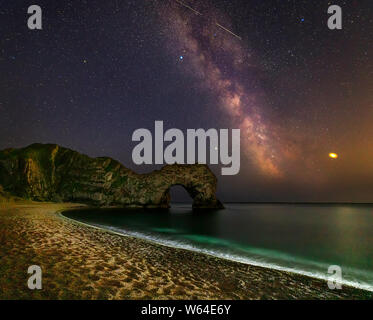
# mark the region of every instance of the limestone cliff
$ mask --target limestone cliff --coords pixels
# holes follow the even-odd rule
[[[167,165],[160,170],[154,171],[148,174],[137,174],[111,158],[91,158],[72,150],[55,145],[34,144],[22,149],[7,149],[0,152],[0,183],[5,192],[27,199],[39,201],[64,201],[88,203],[101,206],[169,207],[170,198],[169,191],[172,185],[182,185],[193,199],[193,208],[223,208],[222,204],[215,196],[217,181],[216,177],[206,165]]]

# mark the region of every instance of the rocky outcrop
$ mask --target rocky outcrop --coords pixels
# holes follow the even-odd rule
[[[193,199],[193,208],[223,208],[222,204],[215,196],[217,181],[216,177],[206,165],[167,165],[160,170],[154,171],[148,174],[137,174],[111,158],[91,158],[72,150],[55,145],[34,144],[22,149],[7,149],[0,152],[0,183],[3,187],[4,191],[23,198],[39,201],[63,201],[88,203],[100,206],[169,207],[170,197],[169,190],[174,185],[182,185]]]

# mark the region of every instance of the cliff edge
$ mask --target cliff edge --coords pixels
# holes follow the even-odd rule
[[[115,160],[106,157],[92,158],[69,149],[50,144],[33,144],[25,148],[19,149],[8,149],[0,151],[0,190],[21,198],[39,201],[74,202],[87,203],[100,206],[158,207],[165,208],[169,207],[170,197],[169,190],[174,185],[182,185],[193,199],[193,208],[224,208],[216,196],[217,179],[207,165],[181,165],[177,164],[164,166],[161,170],[157,170],[147,174],[138,174],[127,168]]]

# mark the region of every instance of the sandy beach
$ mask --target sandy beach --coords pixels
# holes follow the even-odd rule
[[[58,212],[80,206],[76,204],[64,204],[15,202],[13,203],[0,203],[0,299],[367,299],[372,298],[372,293],[344,286],[342,290],[329,290],[326,282],[303,276],[229,261],[198,253],[162,246],[139,239],[120,236],[102,230],[91,228],[61,217]],[[27,288],[28,267],[35,264],[41,266],[43,273],[43,290],[31,290]]]

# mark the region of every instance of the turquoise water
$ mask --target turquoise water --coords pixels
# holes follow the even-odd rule
[[[177,204],[168,210],[114,209],[88,209],[65,212],[64,216],[92,225],[108,229],[120,233],[148,239],[162,244],[201,252],[236,261],[299,273],[327,280],[329,275],[327,271],[330,265],[339,265],[342,269],[343,283],[373,291],[373,207],[358,205],[303,205],[253,204],[227,204],[225,210],[198,211],[193,212],[189,206]]]

